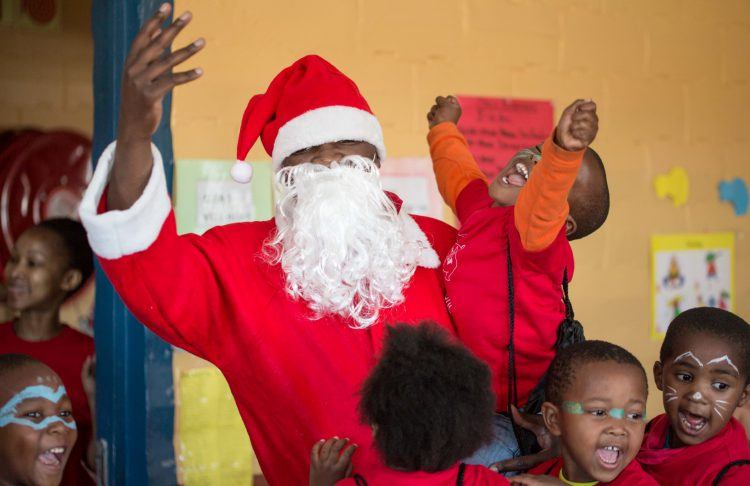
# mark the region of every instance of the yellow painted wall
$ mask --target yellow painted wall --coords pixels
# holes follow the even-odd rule
[[[0,129],[27,127],[31,126],[45,129],[60,128],[72,129],[90,137],[93,130],[93,99],[92,88],[93,44],[91,34],[91,0],[61,0],[57,3],[62,15],[58,28],[50,30],[0,25]]]
[[[427,156],[425,114],[436,95],[450,93],[552,99],[558,114],[575,97],[592,97],[599,103],[600,133],[595,145],[607,165],[613,203],[610,218],[601,232],[574,244],[577,272],[571,289],[578,317],[584,323],[589,337],[610,340],[631,349],[649,370],[657,356],[660,343],[650,340],[649,242],[651,233],[733,231],[736,235],[736,312],[750,319],[750,217],[735,217],[729,206],[719,202],[716,189],[719,179],[740,176],[750,182],[750,133],[746,116],[750,111],[750,64],[746,60],[750,39],[750,3],[744,0],[314,0],[282,0],[271,2],[177,0],[176,11],[191,10],[196,17],[177,43],[183,45],[202,35],[208,44],[191,67],[199,65],[206,71],[202,80],[177,90],[174,101],[173,128],[176,156],[180,158],[204,157],[234,159],[239,122],[249,97],[264,90],[276,73],[302,55],[313,52],[328,58],[356,81],[382,123],[390,156]],[[690,203],[678,209],[654,196],[652,178],[675,165],[684,165],[692,181]],[[649,413],[660,410],[660,396],[653,386]],[[268,158],[259,146],[249,157]]]

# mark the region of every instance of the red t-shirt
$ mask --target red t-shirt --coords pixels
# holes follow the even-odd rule
[[[20,339],[15,334],[12,323],[0,324],[0,354],[12,353],[28,355],[44,363],[59,375],[71,400],[78,433],[77,441],[69,457],[64,473],[61,485],[65,486],[86,485],[93,485],[94,482],[86,471],[82,461],[85,456],[86,449],[91,438],[92,427],[90,410],[81,379],[82,366],[86,359],[94,354],[94,339],[67,326],[63,325],[58,335],[49,340],[33,342]]]
[[[722,469],[730,463],[739,460],[750,460],[750,450],[744,428],[740,422],[732,418],[722,431],[714,437],[700,444],[676,448],[666,448],[667,435],[670,429],[669,418],[665,413],[651,420],[637,459],[643,468],[662,485],[711,485]],[[750,486],[750,465],[732,467],[728,470],[719,484],[723,486]]]
[[[489,364],[493,374],[493,388],[497,396],[497,411],[506,411],[508,406],[508,359],[509,329],[508,280],[507,264],[509,247],[512,262],[515,303],[515,328],[514,332],[515,364],[519,406],[524,404],[554,358],[558,327],[566,315],[561,285],[566,267],[569,281],[573,274],[573,255],[563,227],[551,245],[538,253],[524,250],[514,219],[514,206],[492,207],[493,200],[489,197],[486,182],[477,179],[467,184],[456,200],[457,215],[461,223],[456,242],[443,263],[447,305],[455,321],[458,335],[462,342],[478,356]]]
[[[658,486],[657,481],[645,472],[635,459],[627,465],[613,481],[606,483],[598,483],[599,485],[626,486]],[[563,459],[560,457],[545,462],[531,469],[528,474],[539,475],[543,475],[558,478],[563,465]]]
[[[456,486],[460,464],[456,465],[448,469],[434,473],[422,472],[406,472],[389,469],[383,469],[373,473],[358,475],[364,482],[357,483],[354,477],[347,478],[336,483],[339,486],[360,486],[364,484],[371,486],[423,485],[428,486]],[[502,475],[483,466],[475,465],[465,465],[462,484],[466,486],[472,485],[479,486],[510,485],[509,481]]]

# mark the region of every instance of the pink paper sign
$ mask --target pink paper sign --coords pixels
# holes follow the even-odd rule
[[[458,126],[470,145],[470,150],[483,172],[490,178],[494,178],[516,152],[523,148],[534,146],[544,141],[553,130],[553,108],[550,101],[459,96],[459,100],[463,113]]]

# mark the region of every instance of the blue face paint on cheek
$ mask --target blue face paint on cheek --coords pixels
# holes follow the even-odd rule
[[[27,418],[16,417],[17,411],[17,406],[25,400],[38,398],[45,399],[53,403],[57,403],[67,394],[64,386],[59,386],[56,391],[50,387],[43,385],[36,385],[27,387],[16,394],[5,404],[0,409],[0,427],[4,427],[9,424],[16,424],[30,427],[35,430],[41,430],[56,422],[60,422],[67,427],[74,430],[76,429],[76,424],[71,415],[68,421],[58,416],[47,417],[39,423],[35,422]]]

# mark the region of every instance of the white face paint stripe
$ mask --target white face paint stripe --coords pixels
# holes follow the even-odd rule
[[[677,392],[678,391],[674,388],[670,386],[668,386],[666,387],[669,392],[676,394]]]
[[[668,397],[667,397],[665,401],[668,402],[670,402],[679,398],[676,396],[670,396]]]
[[[739,376],[739,370],[727,355],[726,355],[721,356],[721,357],[710,360],[707,364],[720,363],[726,361],[737,373]]]
[[[702,362],[690,351],[689,351],[682,354],[675,358],[673,362],[676,363],[684,358],[692,358],[700,367],[704,366]]]
[[[724,417],[719,410],[715,407],[714,408],[714,413],[715,411],[718,416],[719,414],[719,416],[723,421]]]

